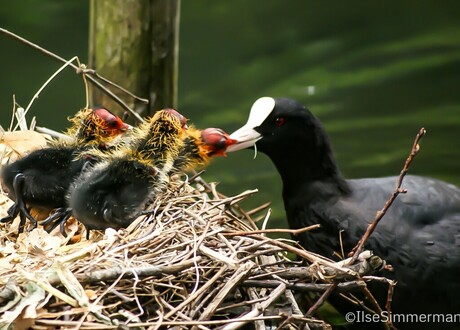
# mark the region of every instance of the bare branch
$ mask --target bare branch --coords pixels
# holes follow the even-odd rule
[[[117,103],[139,121],[142,122],[144,121],[142,117],[136,112],[132,109],[122,100],[93,77],[96,76],[94,70],[85,71],[81,69],[81,67],[74,65],[76,64],[69,63],[69,66],[76,70],[77,73],[83,73],[87,78],[90,81],[98,88],[104,92],[108,95]],[[26,39],[19,36],[5,29],[0,28],[0,32],[8,36],[13,39],[17,40],[26,45],[37,50],[46,55],[64,64],[68,62],[68,61],[61,57],[31,42]],[[125,89],[119,86],[112,82],[109,83],[109,84],[123,91],[127,91]],[[134,98],[145,102],[148,100],[137,97]],[[107,83],[110,81],[104,78],[103,81]],[[98,79],[101,75],[97,75]],[[134,94],[130,93],[130,97]]]
[[[410,166],[414,158],[418,153],[420,149],[419,143],[422,137],[425,135],[426,131],[424,128],[421,128],[416,136],[410,153],[406,160],[406,161],[398,179],[397,185],[395,190],[387,201],[382,209],[378,211],[375,218],[372,222],[368,227],[366,231],[358,243],[352,250],[349,254],[352,258],[350,261],[350,264],[354,262],[359,254],[363,249],[364,245],[370,236],[374,231],[376,227],[388,210],[396,198],[400,193],[406,193],[407,191],[401,188],[402,183],[404,178],[407,173]]]

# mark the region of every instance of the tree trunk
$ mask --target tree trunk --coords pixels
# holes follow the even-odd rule
[[[178,45],[180,0],[91,0],[89,62],[90,68],[95,69],[99,74],[125,88],[136,95],[149,100],[149,105],[143,103],[112,87],[111,91],[142,116],[151,115],[157,110],[169,107],[176,108],[177,104],[178,79]],[[93,105],[100,105],[118,114],[122,112],[122,108],[108,96],[94,87],[91,93]]]

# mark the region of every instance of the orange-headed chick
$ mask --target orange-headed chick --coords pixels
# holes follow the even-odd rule
[[[179,155],[174,164],[172,172],[188,171],[197,168],[206,166],[214,156],[225,156],[226,147],[237,143],[237,141],[230,138],[226,132],[218,128],[207,128],[203,130],[200,130],[190,126],[186,131],[183,148],[180,151]]]

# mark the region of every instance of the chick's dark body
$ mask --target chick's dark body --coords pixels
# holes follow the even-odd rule
[[[68,146],[59,146],[57,147],[35,150],[27,156],[2,168],[1,172],[2,182],[7,189],[10,198],[16,201],[15,191],[13,185],[15,177],[19,174],[23,174],[23,186],[22,193],[24,201],[31,206],[53,209],[65,205],[65,196],[69,187],[74,179],[81,171],[84,166],[89,160],[83,157],[75,158],[81,150]]]
[[[154,184],[155,180],[153,167],[134,160],[120,159],[115,159],[108,164],[101,164],[93,169],[88,170],[83,176],[72,188],[72,193],[69,198],[69,206],[73,209],[74,216],[78,219],[84,219],[85,226],[89,229],[121,228],[129,225],[139,213],[139,205],[145,205],[150,197],[151,188]]]
[[[183,130],[179,113],[171,109],[166,109],[157,112],[154,116],[135,129],[127,144],[123,146],[117,151],[107,156],[105,160],[92,167],[88,168],[75,182],[69,190],[68,200],[69,206],[73,211],[73,215],[88,229],[87,234],[91,229],[125,228],[137,217],[142,214],[149,200],[158,193],[165,190],[169,181],[169,173],[181,147]]]
[[[90,155],[89,150],[96,147],[101,153],[108,149],[107,143],[112,141],[118,135],[126,131],[128,126],[119,118],[103,108],[97,109],[82,109],[70,120],[74,125],[67,130],[70,141],[54,141],[49,147],[37,150],[22,158],[6,166],[1,169],[1,178],[3,185],[7,188],[9,196],[16,202],[8,211],[8,215],[0,220],[1,223],[12,222],[19,213],[20,219],[18,233],[23,232],[27,217],[36,228],[37,222],[32,216],[29,211],[31,207],[38,207],[44,209],[60,208],[61,209],[42,223],[59,219],[55,224],[64,223],[70,214],[66,208],[66,196],[68,189],[84,168],[97,161],[101,157],[97,155]]]

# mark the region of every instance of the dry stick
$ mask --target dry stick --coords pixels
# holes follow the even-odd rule
[[[90,283],[95,283],[105,281],[110,281],[122,276],[122,278],[132,278],[134,273],[139,277],[160,276],[164,276],[164,274],[176,274],[193,266],[195,260],[190,260],[177,264],[160,266],[138,267],[127,269],[123,269],[119,267],[115,267],[110,269],[88,272],[76,276],[78,280],[81,284]],[[0,292],[0,303],[6,300],[11,300],[17,293],[17,287],[14,282],[9,282]],[[55,273],[47,277],[47,282],[54,287],[59,285],[61,282],[60,278]]]
[[[77,73],[82,73],[98,88],[104,92],[108,95],[117,103],[124,109],[134,116],[139,122],[144,122],[144,119],[136,112],[128,106],[128,105],[112,92],[105,87],[91,75],[91,70],[86,72],[79,67],[71,63],[69,66],[75,69]],[[33,48],[51,57],[60,62],[65,63],[67,62],[67,60],[21,37],[5,29],[0,28],[0,32]],[[123,89],[114,83],[110,82],[111,85],[123,91]],[[140,100],[144,102],[147,100],[136,97],[136,99]],[[107,79],[103,81],[108,81]]]
[[[177,312],[178,316],[179,316],[186,321],[193,321],[193,319],[180,311]],[[160,296],[157,298],[159,298],[162,304],[164,304],[167,308],[172,309],[174,308],[168,301],[164,299]],[[156,322],[158,325],[159,326],[153,329],[157,329],[160,328],[163,323],[163,319],[157,321]],[[209,328],[202,325],[196,325],[201,329],[209,329]]]
[[[396,281],[390,280],[384,277],[368,276],[363,276],[362,279],[368,281],[368,280],[377,281],[388,285],[387,300],[385,306],[387,312],[389,316],[391,312],[391,306],[394,289],[396,285]]]
[[[324,279],[345,280],[355,279],[366,274],[371,274],[378,270],[380,270],[384,262],[380,257],[373,255],[369,257],[359,261],[354,264],[345,266],[354,276],[351,276],[350,273],[344,273],[343,270],[337,272],[337,268],[333,268],[320,263],[316,263],[306,267],[291,267],[285,268],[283,267],[277,268],[275,264],[270,265],[270,270],[269,272],[262,270],[255,271],[250,279],[262,279],[269,278],[273,275],[276,275],[279,279],[288,280],[306,280],[313,283],[319,276],[319,271]],[[335,267],[343,267],[342,261],[335,264]],[[268,254],[268,251],[262,251],[263,254]],[[286,251],[283,248],[282,251]],[[265,266],[269,266],[266,263]]]
[[[221,307],[216,310],[216,312],[221,312],[229,310],[240,307],[244,307],[247,306],[252,305],[255,303],[259,303],[265,300],[265,297],[261,297],[259,298],[252,298],[248,300],[240,301],[242,302],[233,303],[230,305],[221,306]],[[250,287],[249,287],[249,289],[254,289]]]
[[[100,75],[93,69],[84,68],[81,68],[77,69],[77,74],[83,73],[82,74],[88,75],[88,74],[93,76],[107,84],[112,86],[118,89],[124,93],[135,99],[147,104],[149,103],[149,100],[144,98],[139,97],[123,87],[118,85],[114,83],[108,79]]]
[[[35,127],[35,131],[36,131],[40,133],[49,135],[49,136],[63,140],[69,141],[73,141],[75,140],[71,137],[67,135],[53,130],[48,128],[37,126]]]
[[[202,185],[209,191],[217,198],[228,198],[228,197],[222,194],[217,192],[214,185],[208,183],[201,178],[201,176],[197,176],[195,181]],[[242,209],[239,205],[235,204],[231,205],[240,212],[249,223],[255,227],[257,227],[257,226],[254,221],[249,214]],[[259,191],[256,189],[251,191],[255,193]]]
[[[254,307],[258,305],[255,305],[261,302],[261,301],[262,300],[257,300],[259,296],[254,288],[248,288],[247,293],[250,299],[254,301],[255,302],[251,305]],[[254,321],[253,324],[254,330],[266,330],[266,326],[265,321],[261,320],[256,320],[258,321]],[[262,301],[265,300],[265,296],[264,298]]]
[[[357,259],[370,235],[375,231],[376,227],[388,210],[394,201],[400,193],[405,193],[408,191],[406,189],[402,189],[401,186],[404,178],[407,173],[410,166],[413,160],[418,153],[420,149],[419,143],[421,139],[425,134],[426,130],[422,127],[417,134],[415,139],[410,153],[406,160],[403,168],[398,179],[397,185],[393,193],[387,201],[382,209],[376,213],[376,216],[372,223],[368,227],[366,231],[357,244],[348,255],[352,257],[351,258],[348,264],[353,264]],[[370,291],[365,286],[363,289],[366,295],[372,302],[379,312],[381,312],[381,309]],[[387,302],[386,309],[390,311],[390,303],[387,297]],[[391,324],[386,324],[387,327],[391,327]]]
[[[404,178],[408,171],[410,165],[414,158],[418,153],[420,149],[419,142],[426,132],[425,128],[421,128],[416,136],[415,140],[413,144],[411,152],[408,157],[400,174],[395,191],[393,193],[387,201],[383,208],[377,212],[375,219],[373,221],[368,227],[366,231],[358,243],[352,250],[349,254],[352,258],[349,263],[350,264],[354,263],[361,252],[365,243],[373,232],[380,221],[384,216],[396,198],[400,193],[405,193],[408,191],[401,188],[402,183]]]
[[[294,295],[291,290],[287,289],[285,291],[285,296],[291,305],[292,313],[294,315],[302,315],[302,312],[299,307],[296,300]],[[291,321],[292,315],[285,320],[280,324],[278,325],[277,329],[284,329],[286,325],[291,323]],[[310,328],[307,323],[305,323],[303,328],[306,330],[310,330]]]
[[[289,252],[296,254],[296,255],[313,263],[318,262],[322,264],[330,267],[339,271],[347,274],[351,276],[355,276],[357,274],[351,270],[347,268],[342,267],[338,267],[335,263],[324,257],[302,249],[297,248],[283,242],[263,236],[253,235],[253,238],[263,241],[282,248]]]
[[[258,306],[248,313],[239,318],[239,320],[245,323],[231,323],[222,328],[224,330],[230,330],[237,329],[243,326],[247,323],[251,321],[255,318],[260,316],[264,311],[269,306],[282,294],[283,294],[286,288],[286,284],[281,284],[275,289],[274,289],[264,302],[256,305]]]
[[[172,310],[171,310],[166,314],[164,318],[167,319],[174,315],[177,311],[181,310],[182,308],[196,299],[217,281],[221,279],[223,275],[227,270],[228,269],[225,265],[207,282],[192,295],[191,295],[184,300],[177,306]]]
[[[375,314],[376,312],[370,308],[366,306],[363,302],[352,294],[350,292],[349,296],[345,295],[344,293],[340,293],[340,296],[344,299],[348,301],[350,303],[361,308],[366,312],[369,314]],[[363,287],[366,285],[365,283]]]
[[[40,94],[56,76],[74,61],[77,60],[78,62],[78,58],[76,56],[69,60],[62,66],[51,75],[39,89],[34,95],[28,104],[25,110],[17,104],[14,94],[13,96],[13,113],[9,127],[9,131],[15,131],[19,128],[21,130],[35,130],[35,117],[32,118],[29,128],[27,128],[26,116],[31,107],[36,99],[38,99]],[[84,80],[86,95],[88,95],[87,90],[87,82],[84,76]],[[14,120],[16,117],[17,123],[13,128]]]
[[[54,73],[50,76],[34,95],[27,106],[25,110],[24,117],[30,109],[34,101],[39,98],[40,93],[44,90],[49,83],[63,70],[73,62],[73,61],[78,60],[78,59],[77,55],[71,59],[67,61]],[[18,123],[19,125],[19,121],[18,119]]]
[[[378,315],[382,315],[382,310],[375,298],[366,286],[366,287],[363,288],[364,293],[374,306],[374,307],[377,311]],[[389,330],[390,328],[394,328],[393,323],[392,325],[391,317],[389,317],[385,323],[385,329]]]
[[[258,320],[277,320],[284,319],[284,316],[276,315],[271,316],[258,316],[248,320],[243,318],[227,319],[203,321],[186,321],[182,320],[176,321],[166,321],[162,322],[161,326],[182,326],[205,325],[203,326],[212,325],[225,325],[233,323],[246,323]],[[79,323],[75,321],[49,320],[38,319],[35,322],[40,325],[49,325],[65,327],[66,326],[74,328]],[[104,325],[93,322],[83,322],[81,329],[120,329],[120,325]],[[134,323],[127,324],[126,327],[131,328],[139,328],[143,327],[156,326],[158,322],[142,322]],[[323,321],[311,319],[313,320],[307,320],[313,324],[324,324]],[[293,317],[294,320],[302,320],[298,317]]]
[[[281,283],[286,284],[287,289],[298,292],[305,293],[310,293],[315,292],[322,293],[328,290],[333,284],[317,283],[305,283],[303,282],[295,283],[295,281],[291,281],[287,283],[282,282],[278,280],[256,280],[249,279],[240,283],[240,287],[266,288],[275,288]],[[336,292],[341,293],[346,293],[351,291],[355,291],[362,288],[366,286],[366,283],[362,281],[349,281],[347,282],[337,282]]]
[[[387,299],[386,303],[385,308],[388,314],[389,316],[391,312],[391,307],[392,299],[394,291],[395,283],[393,282],[389,282],[389,286],[387,295]]]
[[[230,291],[236,287],[242,280],[243,278],[247,277],[250,272],[254,266],[253,262],[249,262],[244,265],[235,271],[231,277],[227,281],[227,282],[205,309],[199,318],[199,320],[205,320],[210,318],[228,295]]]
[[[313,225],[299,229],[264,229],[262,230],[244,231],[228,233],[221,233],[225,236],[244,236],[257,234],[272,233],[290,233],[295,236],[296,236],[301,233],[313,230],[318,228],[321,226],[318,224],[314,225]]]
[[[334,290],[337,287],[338,283],[339,282],[335,282],[330,286],[328,288],[315,303],[314,305],[310,307],[310,309],[306,312],[305,317],[311,317],[316,311],[326,300],[329,296]]]
[[[16,108],[18,105],[16,101],[16,98],[14,94],[13,95],[13,105],[11,121],[9,127],[8,131],[12,131],[13,126],[15,117],[16,109]]]
[[[246,210],[246,214],[249,216],[252,216],[254,214],[264,210],[270,206],[271,204],[271,202],[267,202],[251,210],[247,211]]]
[[[176,188],[178,191],[183,188],[186,184],[191,183],[202,174],[206,171],[204,170],[202,170],[198,172],[193,174],[191,177],[186,179],[181,185]]]

